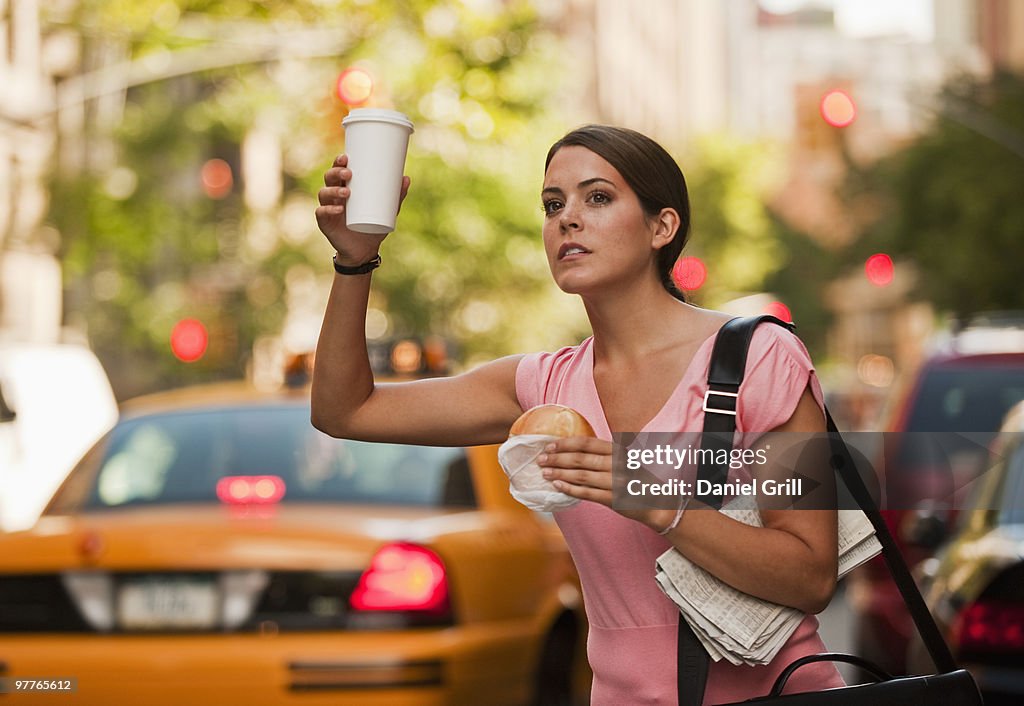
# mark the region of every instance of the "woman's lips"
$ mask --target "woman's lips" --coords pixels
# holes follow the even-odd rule
[[[559,247],[558,254],[558,260],[563,260],[569,258],[576,258],[590,253],[590,251],[576,243],[568,242],[563,244]]]

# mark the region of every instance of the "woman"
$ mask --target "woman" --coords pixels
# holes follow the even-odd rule
[[[581,575],[590,627],[588,654],[594,673],[593,704],[676,704],[676,651],[678,608],[659,590],[653,577],[655,558],[671,546],[714,575],[742,591],[813,614],[823,609],[834,591],[836,576],[836,512],[823,511],[764,511],[762,528],[749,527],[716,512],[648,508],[620,513],[611,509],[611,435],[615,432],[701,430],[701,405],[714,334],[730,316],[688,305],[672,282],[671,269],[686,242],[689,226],[688,198],[683,173],[664,149],[638,132],[603,126],[587,126],[570,132],[549,150],[542,192],[544,245],[552,275],[561,290],[582,297],[594,334],[582,344],[555,352],[506,357],[452,378],[374,385],[365,347],[364,322],[370,275],[335,276],[316,356],[313,389],[313,424],[330,435],[368,440],[453,445],[503,442],[513,421],[527,408],[552,401],[574,407],[588,418],[599,438],[568,438],[551,445],[540,461],[560,491],[587,501],[555,514]],[[739,406],[738,431],[825,431],[822,397],[809,357],[799,340],[777,326],[761,326],[752,340]],[[712,663],[705,695],[706,704],[739,700],[766,693],[780,670],[799,655],[824,651],[809,614],[777,658],[764,668]],[[326,173],[317,214],[319,226],[337,251],[336,262],[353,269],[376,258],[382,237],[349,232],[343,223],[348,161],[342,155]],[[789,684],[792,692],[842,685],[833,666],[821,663],[799,670]],[[403,179],[403,199],[410,183]]]

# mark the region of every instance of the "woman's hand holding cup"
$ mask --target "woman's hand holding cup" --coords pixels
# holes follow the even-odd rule
[[[318,226],[338,253],[337,258],[339,264],[351,266],[362,264],[378,255],[379,246],[387,234],[374,234],[350,230],[347,225],[345,209],[350,195],[348,184],[352,177],[352,173],[348,166],[348,155],[342,154],[337,157],[331,167],[324,174],[324,186],[318,193],[319,207],[315,210]],[[409,190],[410,180],[409,176],[403,176],[399,199],[399,210]]]

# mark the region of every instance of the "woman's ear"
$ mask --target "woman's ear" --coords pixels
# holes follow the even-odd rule
[[[654,249],[658,250],[672,242],[677,232],[680,225],[680,218],[676,210],[672,208],[664,208],[656,215],[652,221],[653,228],[651,245]]]

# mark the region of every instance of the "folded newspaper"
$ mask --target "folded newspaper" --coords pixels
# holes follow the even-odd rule
[[[658,556],[656,579],[662,590],[677,604],[696,635],[714,661],[725,659],[733,664],[764,665],[772,660],[806,616],[801,611],[757,598],[733,588],[694,564],[673,548]],[[838,550],[839,554],[838,577],[842,576],[880,552],[881,546],[867,517],[861,510],[839,510]],[[762,526],[756,503],[752,497],[742,497],[724,506],[721,512],[747,525]]]

